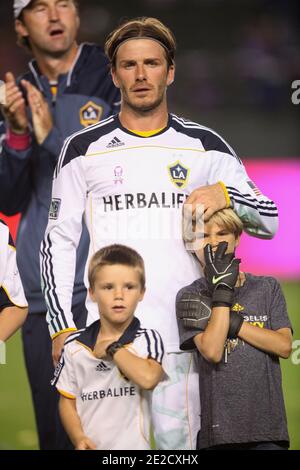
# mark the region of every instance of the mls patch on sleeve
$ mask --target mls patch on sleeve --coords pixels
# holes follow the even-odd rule
[[[59,214],[61,203],[61,199],[55,198],[54,197],[51,201],[49,212],[49,219],[57,219]]]

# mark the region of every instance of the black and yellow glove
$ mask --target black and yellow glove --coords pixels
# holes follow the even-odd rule
[[[206,265],[204,270],[204,274],[208,284],[208,288],[212,296],[212,306],[222,306],[231,307],[234,299],[234,287],[238,279],[240,259],[234,259],[234,253],[226,253],[228,243],[224,241],[219,244],[215,253],[214,253],[210,244],[206,245],[204,249],[205,263]]]

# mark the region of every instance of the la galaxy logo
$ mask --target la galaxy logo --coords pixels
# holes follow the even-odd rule
[[[187,185],[190,172],[190,169],[181,164],[179,160],[176,161],[176,162],[168,166],[168,170],[170,178],[173,184],[175,184],[178,188],[182,189],[183,188]]]
[[[83,126],[86,127],[90,125],[98,123],[100,120],[103,112],[103,108],[104,107],[96,105],[93,101],[89,101],[81,108],[80,109],[79,113],[80,117],[80,121]]]

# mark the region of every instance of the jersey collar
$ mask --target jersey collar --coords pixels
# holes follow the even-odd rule
[[[119,114],[118,114],[114,116],[117,125],[122,131],[135,137],[142,139],[149,139],[154,138],[164,133],[170,128],[171,122],[171,116],[172,115],[168,114],[168,121],[167,126],[162,129],[157,133],[151,136],[142,136],[133,132],[126,128],[122,126],[122,125],[119,118]]]
[[[95,346],[97,339],[101,326],[100,320],[97,320],[85,329],[80,335],[76,337],[76,341],[78,341],[86,346],[90,349],[93,350]],[[136,334],[140,327],[140,321],[135,316],[132,321],[124,332],[121,336],[118,341],[124,345],[132,342]]]

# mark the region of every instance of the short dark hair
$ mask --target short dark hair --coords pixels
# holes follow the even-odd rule
[[[143,258],[133,249],[127,246],[119,244],[114,244],[104,247],[96,252],[92,257],[89,264],[88,275],[89,284],[91,289],[95,288],[94,287],[97,273],[103,266],[114,265],[118,264],[135,268],[139,271],[141,288],[143,291],[145,288],[145,271]]]
[[[168,67],[174,64],[175,53],[176,49],[176,42],[172,31],[159,20],[155,18],[147,17],[139,17],[125,22],[119,26],[109,34],[105,42],[105,52],[110,62],[112,67],[115,67],[117,51],[120,45],[126,40],[138,38],[147,38],[155,40],[161,44],[165,51],[168,65]]]

